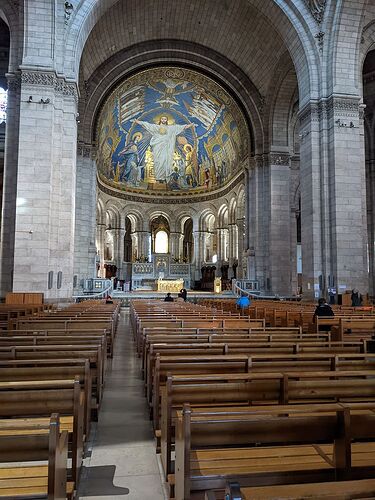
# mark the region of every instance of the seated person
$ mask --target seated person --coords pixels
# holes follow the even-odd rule
[[[174,302],[173,296],[172,298],[170,291],[169,293],[168,291],[167,295],[164,300],[166,302]]]
[[[236,303],[236,304],[240,309],[242,315],[244,312],[245,308],[248,308],[251,304],[251,302],[248,296],[244,295],[240,297],[239,298]]]
[[[326,302],[325,298],[320,298],[318,301],[318,305],[315,310],[313,317],[313,321],[315,324],[316,320],[316,317],[330,317],[334,316],[334,313],[330,305],[326,303]],[[328,325],[321,325],[318,330],[325,331],[330,331],[330,326]]]

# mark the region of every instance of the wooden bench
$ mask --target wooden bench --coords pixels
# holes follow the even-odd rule
[[[16,346],[0,347],[0,361],[5,360],[28,360],[28,361],[44,359],[54,360],[77,359],[88,359],[90,363],[90,367],[93,385],[95,388],[96,401],[92,403],[92,408],[98,410],[101,404],[104,380],[105,368],[105,355],[103,358],[103,350],[101,346],[71,345],[49,345],[47,346]]]
[[[83,454],[84,440],[83,427],[84,429],[84,393],[80,385],[78,376],[76,379],[71,380],[4,382],[0,382],[0,418],[21,418],[33,416],[48,416],[51,412],[70,417],[65,423],[69,426],[69,440],[71,448],[72,466],[71,477],[75,485],[78,483],[81,467]]]
[[[241,342],[211,343],[171,344],[167,343],[155,344],[150,344],[146,352],[144,375],[148,400],[151,401],[152,397],[152,383],[155,370],[156,359],[158,355],[169,356],[189,355],[190,356],[243,354],[252,355],[270,353],[274,354],[323,353],[331,354],[350,353],[363,353],[367,351],[367,346],[366,342],[348,342],[344,343],[324,342],[303,342],[299,343],[291,342],[258,342],[250,340],[240,341]]]
[[[314,402],[328,403],[337,401],[366,402],[370,400],[375,400],[375,371],[341,372],[335,372],[267,373],[177,376],[168,376],[166,385],[161,391],[161,458],[166,477],[172,472],[172,449],[174,425],[177,411],[181,410],[183,404],[188,402],[194,407],[244,405],[310,403]]]
[[[80,360],[46,360],[36,361],[32,367],[28,361],[0,361],[0,382],[14,382],[37,381],[66,380],[79,378],[80,384],[84,392],[84,432],[85,440],[89,439],[92,416],[91,412],[92,386],[92,382],[90,370],[89,361],[84,359]]]
[[[252,486],[329,481],[341,479],[371,478],[375,470],[375,444],[371,442],[375,437],[375,415],[373,408],[359,411],[343,408],[316,411],[306,410],[297,410],[286,414],[278,415],[267,410],[250,415],[231,413],[229,408],[226,414],[219,418],[210,411],[207,417],[204,411],[192,413],[189,405],[184,405],[184,410],[177,415],[176,442],[176,463],[175,482],[176,500],[189,500],[192,492],[225,487],[226,481],[237,481],[244,486]]]
[[[309,483],[305,484],[257,487],[243,487],[242,489],[238,483],[229,483],[225,492],[209,492],[206,496],[206,500],[300,500],[306,498],[314,500],[349,500],[361,498],[366,499],[375,497],[375,479],[364,479],[353,481],[342,481],[319,483]]]
[[[74,487],[71,483],[67,486],[67,471],[68,433],[60,428],[60,423],[58,414],[53,414],[45,424],[37,423],[31,419],[25,419],[16,429],[12,420],[0,420],[0,460],[2,464],[0,468],[0,498],[18,500],[34,498],[50,500],[61,500],[72,497]],[[10,462],[23,462],[20,466],[11,465]],[[35,462],[47,462],[47,465],[36,464]]]

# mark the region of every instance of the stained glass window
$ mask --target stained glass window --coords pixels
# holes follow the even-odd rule
[[[6,122],[7,102],[7,91],[0,87],[0,125],[2,122]]]

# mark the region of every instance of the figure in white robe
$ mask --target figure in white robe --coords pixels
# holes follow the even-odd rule
[[[143,121],[135,120],[135,123],[140,125],[148,131],[152,135],[150,145],[152,149],[154,161],[154,173],[157,181],[166,181],[173,171],[173,158],[177,135],[179,134],[189,127],[194,127],[194,124],[180,125],[175,124],[173,125],[168,125],[168,119],[165,115],[160,118],[159,124],[155,124]]]

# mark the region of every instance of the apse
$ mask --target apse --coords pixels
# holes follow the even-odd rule
[[[237,103],[220,84],[207,76],[191,69],[171,67],[159,67],[148,69],[122,81],[106,98],[97,121],[97,164],[99,180],[115,195],[119,191],[137,194],[146,194],[154,196],[180,197],[185,194],[198,194],[214,192],[233,182],[241,174],[248,151],[248,132],[245,119]]]

